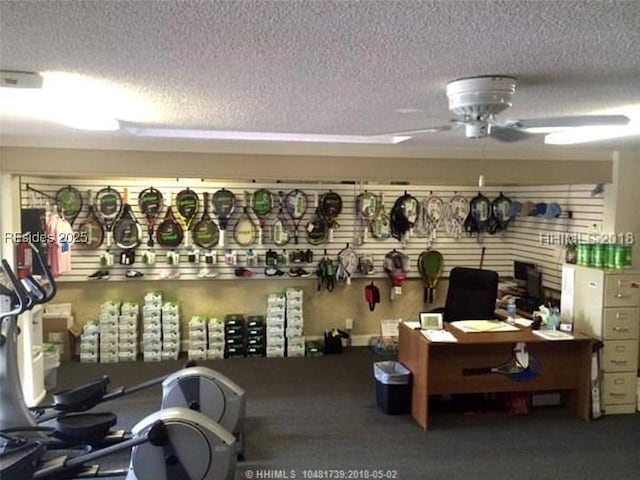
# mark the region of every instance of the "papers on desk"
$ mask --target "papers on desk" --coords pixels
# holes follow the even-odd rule
[[[513,320],[515,324],[526,328],[531,326],[531,325],[533,322],[533,320],[526,319],[526,318],[517,317]]]
[[[570,340],[574,338],[573,336],[565,332],[560,331],[556,330],[532,330],[532,333],[542,338],[549,340]]]
[[[465,320],[463,321],[459,321],[451,322],[450,325],[466,333],[489,332],[493,333],[496,332],[501,332],[518,331],[519,328],[504,322],[496,320]]]
[[[444,330],[421,330],[422,335],[423,335],[431,342],[458,342],[457,338],[452,334],[448,331]]]
[[[414,330],[417,330],[421,328],[421,323],[418,321],[404,321],[403,323],[408,327]]]

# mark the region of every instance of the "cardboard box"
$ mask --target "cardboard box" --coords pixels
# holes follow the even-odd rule
[[[75,348],[76,340],[82,333],[82,327],[74,323],[74,317],[69,315],[43,314],[43,342],[56,344],[60,350],[60,357],[61,361],[67,362],[72,360],[75,353]]]

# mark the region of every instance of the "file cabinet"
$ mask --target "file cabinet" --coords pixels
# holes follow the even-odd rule
[[[573,321],[575,330],[603,341],[602,368],[604,373],[601,396],[604,414],[633,413],[636,409],[636,388],[638,365],[638,355],[640,332],[640,272],[628,270],[611,270],[572,265],[563,265],[562,299],[562,317]]]

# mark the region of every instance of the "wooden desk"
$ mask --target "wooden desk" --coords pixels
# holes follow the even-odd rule
[[[412,372],[412,416],[424,429],[428,429],[429,421],[428,401],[429,395],[441,394],[555,390],[565,392],[568,406],[576,416],[588,421],[590,417],[590,387],[591,339],[575,333],[575,339],[567,341],[551,341],[545,340],[524,329],[517,332],[465,333],[448,324],[444,327],[458,339],[458,343],[430,343],[420,332],[401,324],[399,330],[399,361]],[[516,381],[500,374],[491,374],[463,377],[462,368],[497,366],[510,358],[516,342],[526,342],[529,353],[535,357],[541,368],[536,378],[525,381]]]

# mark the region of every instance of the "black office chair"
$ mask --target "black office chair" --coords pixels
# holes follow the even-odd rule
[[[494,271],[462,267],[454,267],[450,273],[447,297],[444,308],[439,310],[443,315],[443,320],[449,322],[464,320],[488,319],[495,318],[494,314],[498,290],[498,273]]]

